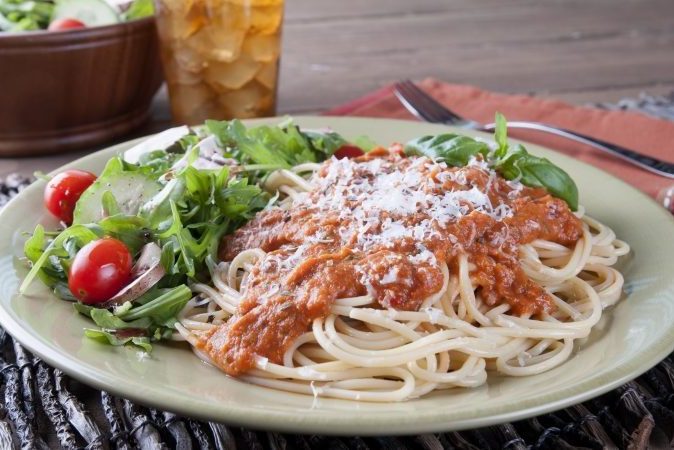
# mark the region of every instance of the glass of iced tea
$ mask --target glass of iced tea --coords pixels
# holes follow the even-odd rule
[[[275,114],[278,70],[281,47],[281,35],[284,0],[155,0],[163,66],[169,91],[172,113],[176,122],[192,125],[200,124],[207,119],[225,119],[270,116]]]

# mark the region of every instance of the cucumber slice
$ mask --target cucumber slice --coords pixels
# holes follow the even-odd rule
[[[89,27],[115,24],[121,22],[120,16],[114,8],[103,0],[57,0],[52,16],[51,20],[69,18],[79,20]]]
[[[101,177],[82,194],[75,207],[73,224],[80,224],[95,223],[103,219],[103,213],[102,198],[104,193],[108,191],[113,194],[120,208],[120,212],[129,215],[137,214],[141,206],[161,191],[162,186],[155,180],[137,172],[121,172],[108,177]]]
[[[141,156],[152,151],[165,149],[178,141],[183,137],[190,133],[190,128],[184,125],[177,127],[171,128],[150,137],[125,151],[122,158],[127,162],[134,164],[138,164]]]

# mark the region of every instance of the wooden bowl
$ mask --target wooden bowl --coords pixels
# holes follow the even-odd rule
[[[146,120],[151,101],[162,81],[162,76],[154,18],[148,18],[120,24],[62,32],[35,32],[0,34],[0,156],[28,156],[59,153],[95,145],[125,134]]]

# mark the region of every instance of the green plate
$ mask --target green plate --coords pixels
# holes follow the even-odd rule
[[[528,144],[531,153],[547,157],[568,171],[578,184],[582,202],[590,214],[613,228],[619,237],[631,245],[633,252],[622,263],[628,296],[605,313],[603,319],[578,351],[563,365],[543,374],[519,378],[491,377],[486,385],[475,389],[455,389],[402,403],[380,404],[318,398],[277,391],[240,382],[201,362],[185,345],[157,345],[151,356],[145,357],[135,349],[104,346],[83,338],[82,328],[91,325],[67,303],[57,299],[38,283],[32,285],[27,296],[17,295],[17,288],[27,271],[20,259],[25,234],[39,222],[49,226],[56,226],[42,206],[43,182],[35,183],[20,194],[0,212],[0,320],[3,327],[29,349],[49,363],[85,383],[141,403],[188,416],[257,428],[290,432],[364,435],[436,432],[478,427],[530,417],[580,402],[615,388],[649,369],[674,349],[674,281],[671,275],[674,264],[674,222],[668,213],[645,195],[602,171],[549,150]],[[448,127],[415,122],[355,118],[303,117],[296,120],[303,126],[315,128],[329,126],[348,137],[366,134],[382,145],[423,135],[451,131]],[[109,157],[130,147],[135,140],[86,156],[60,169],[75,168],[99,172]]]

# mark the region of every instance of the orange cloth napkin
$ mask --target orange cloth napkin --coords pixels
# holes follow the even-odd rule
[[[473,86],[444,83],[434,79],[426,79],[419,84],[422,89],[460,115],[479,122],[493,122],[495,112],[500,110],[509,120],[537,121],[565,128],[604,140],[664,160],[674,162],[674,122],[653,118],[640,113],[620,111],[608,111],[594,108],[574,106],[560,101],[522,95],[509,95],[485,91]],[[674,185],[674,180],[653,174],[593,148],[543,133],[514,129],[509,135],[554,149],[607,171],[654,197],[665,187]],[[325,115],[341,115],[396,118],[416,120],[399,102],[393,94],[392,86],[388,86],[354,101],[326,112]]]

